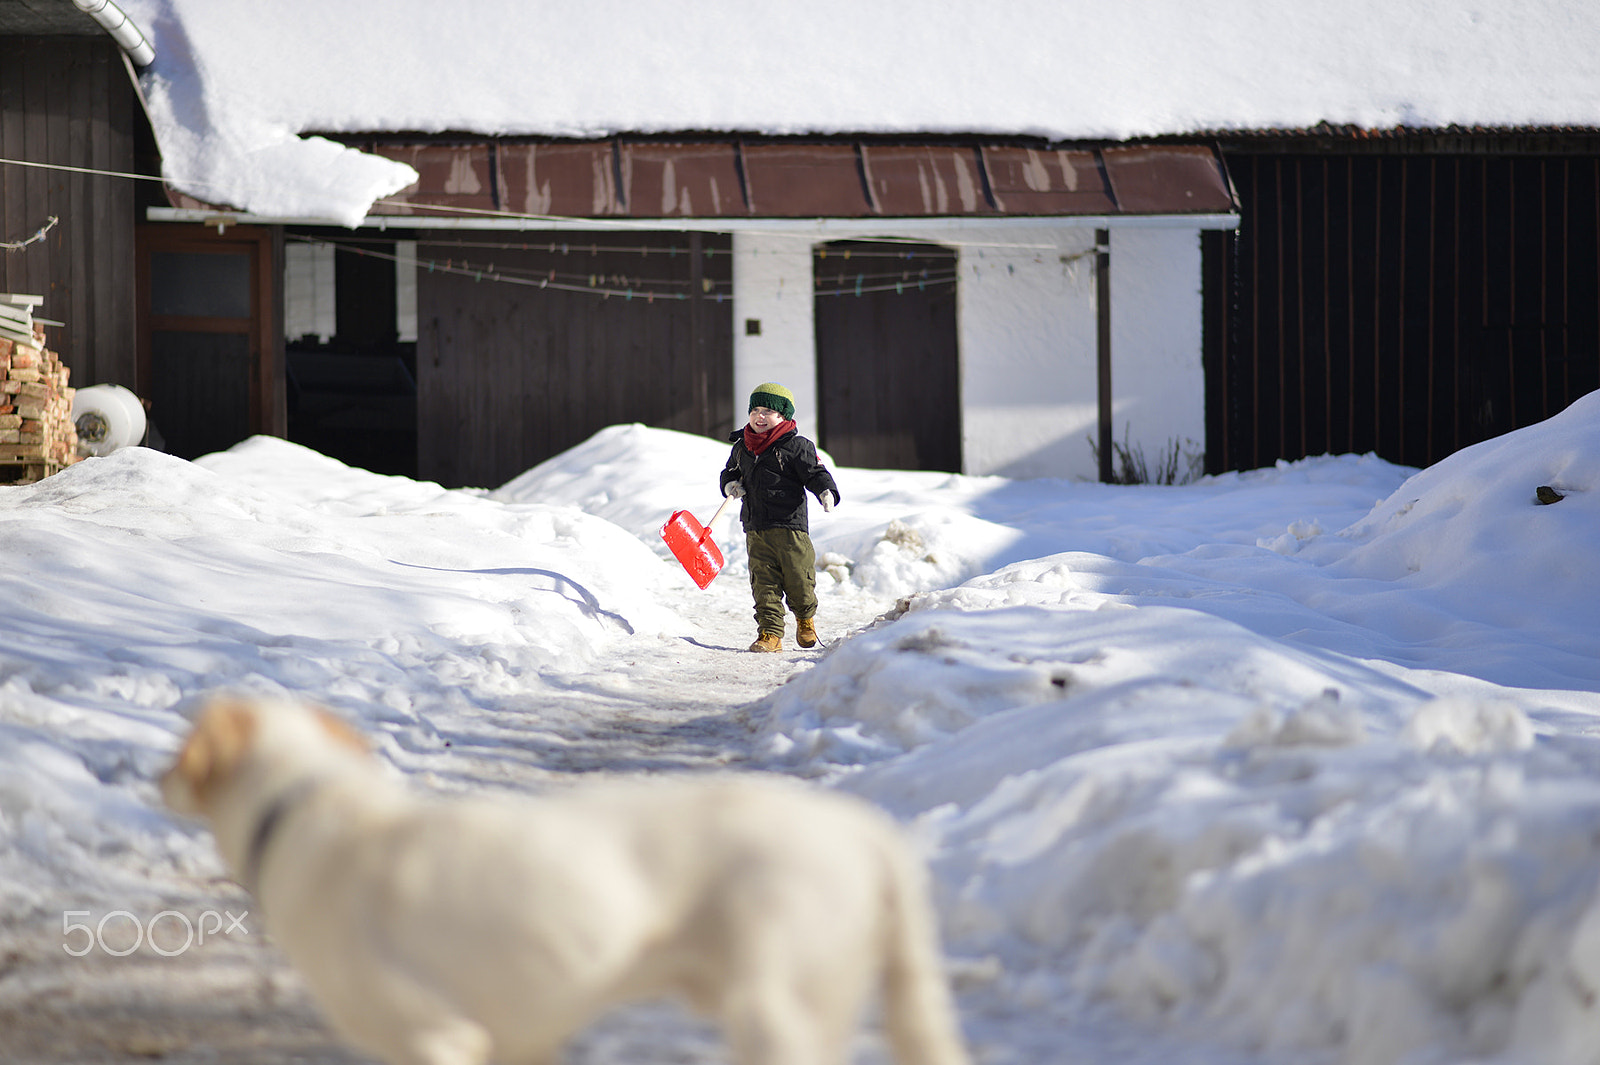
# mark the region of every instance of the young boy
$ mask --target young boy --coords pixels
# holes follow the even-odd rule
[[[746,535],[758,637],[748,650],[755,652],[781,652],[785,618],[784,599],[797,619],[797,644],[806,649],[819,642],[813,620],[818,606],[815,591],[815,551],[808,534],[807,489],[816,495],[825,511],[831,511],[840,498],[832,475],[818,460],[813,442],[797,433],[793,394],[779,383],[759,384],[749,397],[749,424],[729,436],[734,446],[719,479],[724,496],[743,499],[740,516]]]

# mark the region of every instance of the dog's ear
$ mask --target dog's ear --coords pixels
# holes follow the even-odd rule
[[[234,697],[222,697],[209,702],[197,717],[195,726],[163,780],[163,791],[169,802],[184,813],[202,812],[209,807],[217,789],[230,776],[253,741],[257,726],[255,714],[247,704]]]
[[[335,742],[365,754],[371,752],[371,746],[364,736],[344,720],[322,707],[312,707],[313,711],[321,726]]]

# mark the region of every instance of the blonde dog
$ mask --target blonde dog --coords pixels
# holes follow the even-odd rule
[[[295,702],[218,695],[204,705],[161,790],[173,810],[207,819],[225,862],[257,899],[267,926],[342,1036],[393,1065],[546,1065],[571,1035],[616,1003],[672,995],[718,1021],[739,1065],[840,1065],[868,1000],[881,990],[887,1034],[900,1065],[963,1065],[967,1062],[945,978],[922,870],[887,817],[861,802],[787,781],[737,775],[599,781],[526,802],[427,798],[412,793],[371,754],[363,737],[330,713]]]

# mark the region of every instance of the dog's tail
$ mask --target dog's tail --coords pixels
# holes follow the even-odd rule
[[[903,845],[892,848],[886,890],[887,939],[884,1008],[885,1025],[898,1065],[968,1065],[969,1061],[945,972],[935,917],[930,901],[926,869]]]

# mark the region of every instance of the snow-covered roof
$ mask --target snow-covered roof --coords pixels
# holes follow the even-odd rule
[[[155,61],[141,77],[169,181],[199,198],[269,215],[327,217],[355,225],[373,201],[412,182],[411,168],[305,134],[399,131],[594,138],[622,132],[731,131],[764,134],[971,134],[1112,140],[1213,130],[1310,127],[1323,122],[1367,128],[1475,126],[1600,126],[1600,7],[1585,0],[1531,0],[1518,4],[1439,0],[1237,0],[1218,6],[1171,0],[1006,0],[982,5],[954,0],[706,0],[671,5],[632,0],[464,0],[445,9],[432,0],[276,0],[121,0],[155,46]]]

